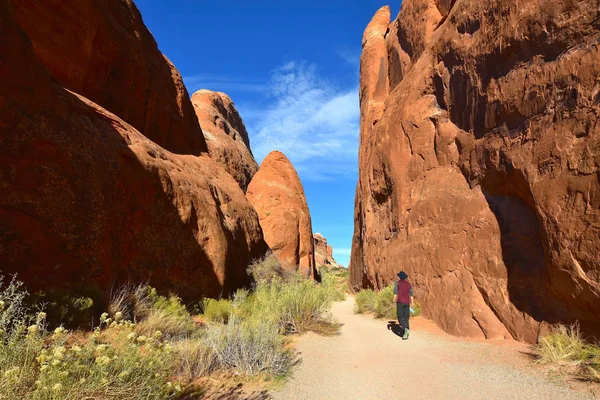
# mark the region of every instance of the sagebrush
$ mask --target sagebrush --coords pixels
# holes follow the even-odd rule
[[[253,291],[239,290],[232,300],[205,300],[202,304],[204,317],[196,320],[176,295],[163,296],[147,285],[127,285],[113,290],[107,312],[101,315],[100,324],[92,332],[72,331],[59,327],[51,331],[47,326],[45,313],[28,307],[26,300],[29,295],[15,277],[7,282],[0,276],[0,399],[71,399],[75,398],[112,399],[128,398],[146,400],[175,398],[200,378],[222,371],[230,371],[242,376],[282,377],[288,373],[294,361],[294,356],[290,350],[285,335],[309,331],[332,332],[337,328],[329,312],[332,302],[342,296],[331,277],[325,277],[321,285],[293,274],[281,275],[277,273],[258,280]],[[255,269],[265,271],[274,266],[268,259],[269,266],[254,264]]]

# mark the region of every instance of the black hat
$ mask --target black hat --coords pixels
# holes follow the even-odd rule
[[[403,271],[402,271],[397,274],[397,275],[400,279],[404,279],[403,280],[408,278],[408,275]]]

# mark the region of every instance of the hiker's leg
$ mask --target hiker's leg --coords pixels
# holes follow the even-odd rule
[[[398,322],[401,327],[402,325],[402,312],[401,305],[400,303],[396,303],[397,315]]]
[[[404,329],[408,329],[408,323],[409,305],[407,304],[399,304],[399,314],[400,324]]]

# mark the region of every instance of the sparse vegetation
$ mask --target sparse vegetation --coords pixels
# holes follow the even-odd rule
[[[196,321],[177,296],[162,296],[147,285],[128,285],[113,291],[107,313],[102,314],[100,324],[93,332],[71,331],[61,327],[51,331],[48,327],[46,314],[27,307],[28,294],[16,279],[6,282],[0,278],[0,399],[60,399],[83,398],[106,399],[163,399],[176,398],[199,379],[213,373],[230,372],[243,376],[283,377],[288,373],[295,359],[285,335],[311,331],[326,333],[336,332],[337,327],[329,312],[332,302],[344,296],[337,288],[336,276],[325,274],[322,284],[287,273],[271,257],[250,266],[256,282],[253,291],[239,290],[231,301],[206,299],[202,302],[203,316]],[[83,304],[88,311],[89,303]]]
[[[354,313],[365,314],[374,314],[375,318],[396,319],[396,306],[393,302],[394,289],[394,285],[389,285],[377,292],[376,292],[371,289],[365,289],[356,294]],[[415,313],[411,316],[417,316],[421,314],[420,307],[417,301],[415,301],[414,308]]]
[[[356,294],[355,299],[355,306],[354,311],[359,314],[374,313],[375,310],[376,296],[375,292],[371,289],[364,289]]]
[[[582,379],[600,382],[600,346],[597,344],[587,343],[582,337],[578,325],[575,324],[570,326],[560,326],[555,328],[553,332],[541,338],[535,349],[538,363],[569,365],[576,368],[576,374]]]

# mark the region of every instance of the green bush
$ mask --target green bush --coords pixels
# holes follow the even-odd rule
[[[414,309],[414,314],[411,316],[420,316],[421,314],[421,308],[419,303],[415,300],[414,302],[413,311]]]
[[[332,303],[336,297],[336,293],[331,288],[303,278],[299,283],[289,283],[275,282],[268,284],[257,285],[250,304],[251,309],[247,313],[262,319],[272,321],[278,326],[281,333],[287,334],[300,333],[308,331],[313,331],[325,333],[335,327],[329,312]]]
[[[330,305],[341,295],[332,276],[325,276],[322,285],[292,273],[284,278],[277,275],[258,282],[254,291],[239,290],[232,301],[208,299],[202,303],[207,325],[197,324],[177,296],[159,296],[156,291],[146,285],[126,285],[113,292],[108,306],[109,312],[101,315],[100,324],[93,332],[70,332],[61,327],[52,332],[48,331],[45,313],[36,313],[27,307],[27,294],[15,279],[5,285],[0,277],[0,399],[49,399],[56,400],[76,398],[113,399],[169,399],[177,396],[183,386],[191,384],[200,377],[224,370],[235,370],[245,376],[279,377],[287,374],[294,360],[284,335],[309,331],[333,333],[337,328],[330,315]],[[88,309],[89,301],[73,299],[71,306]]]
[[[386,287],[379,291],[376,295],[374,308],[375,316],[378,318],[395,319],[397,315],[396,314],[396,305],[393,301],[394,291],[394,287],[395,286],[391,285]]]
[[[41,290],[27,297],[27,302],[32,309],[45,310],[47,315],[46,320],[49,326],[55,327],[59,326],[63,326],[70,329],[92,329],[97,322],[99,317],[107,308],[107,295],[97,287],[92,284],[78,284],[71,285],[66,289],[55,289]]]
[[[112,399],[130,398],[135,399],[167,399],[176,395],[178,387],[171,382],[171,354],[160,340],[160,332],[149,338],[139,338],[132,332],[132,324],[119,319],[111,320],[106,313],[102,318],[104,331],[99,328],[85,340],[80,340],[81,335],[73,335],[60,326],[51,333],[46,330],[45,313],[32,314],[23,303],[27,294],[15,279],[6,285],[0,279],[0,372],[0,399],[49,399],[53,400],[79,398]]]
[[[355,299],[355,303],[354,312],[358,314],[371,313],[375,311],[376,296],[375,292],[371,289],[364,289],[356,294]]]
[[[370,289],[365,289],[356,294],[355,301],[355,306],[354,311],[359,314],[366,313],[373,313],[376,318],[395,319],[397,316],[396,309],[396,305],[393,301],[394,291],[394,285],[388,285],[377,293]],[[419,316],[421,313],[420,304],[415,300],[413,310],[416,312],[411,316]]]
[[[204,299],[203,304],[204,311],[203,313],[205,318],[210,321],[222,323],[227,323],[231,312],[232,312],[232,305],[230,300],[224,299],[217,300],[213,299]]]

